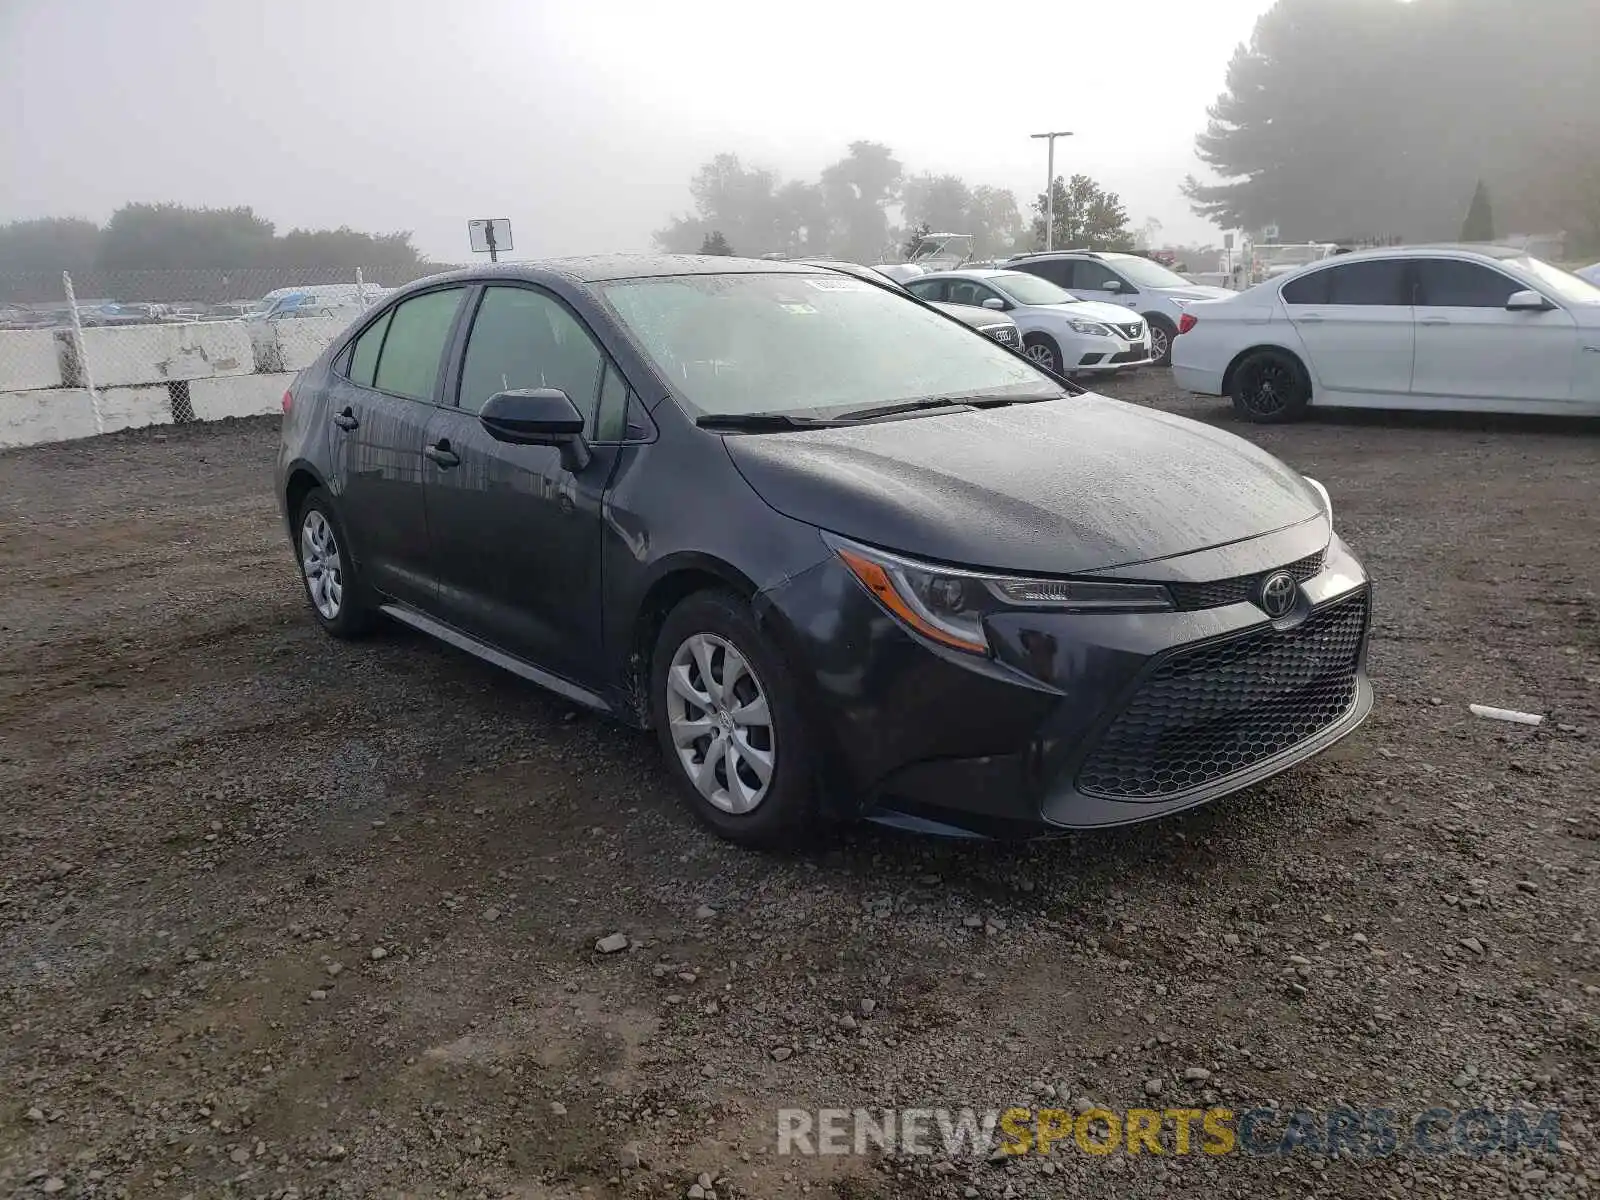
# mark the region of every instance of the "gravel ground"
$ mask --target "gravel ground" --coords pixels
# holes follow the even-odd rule
[[[951,844],[853,830],[784,860],[716,843],[674,801],[653,744],[460,654],[394,628],[359,646],[333,643],[310,621],[269,491],[274,421],[150,431],[0,454],[0,1194],[36,1195],[843,1197],[1580,1195],[1600,1190],[1600,971],[1595,848],[1600,835],[1599,437],[1591,426],[1384,416],[1262,430],[1234,425],[1225,406],[1175,396],[1165,372],[1146,372],[1104,390],[1236,428],[1330,486],[1342,529],[1378,580],[1372,666],[1379,704],[1365,728],[1323,757],[1204,811],[1150,826],[1023,846]],[[1432,1157],[1088,1156],[1071,1148],[996,1165],[980,1157],[778,1157],[774,1124],[779,1107],[1068,1105],[1128,1106],[1562,1108],[1559,1152]],[[1545,713],[1538,729],[1473,718],[1469,701]],[[595,942],[619,932],[628,946],[603,955]]]

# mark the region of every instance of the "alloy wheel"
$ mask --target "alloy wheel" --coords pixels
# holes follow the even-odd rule
[[[696,633],[685,639],[674,653],[666,678],[666,709],[672,742],[687,776],[708,803],[735,816],[753,811],[767,796],[775,770],[775,730],[765,690],[748,660],[728,640],[711,633]]]
[[[1292,372],[1284,363],[1269,361],[1254,366],[1246,379],[1242,394],[1245,406],[1252,413],[1259,416],[1274,416],[1284,411],[1290,403],[1296,383]]]
[[[302,524],[300,543],[302,568],[312,602],[323,618],[332,622],[338,618],[343,598],[343,583],[340,550],[331,524],[320,510],[312,508],[306,514]]]
[[[1149,325],[1150,355],[1152,360],[1159,363],[1165,359],[1169,348],[1169,338],[1165,330],[1159,326],[1153,324]]]
[[[1041,343],[1033,343],[1027,347],[1027,356],[1038,365],[1053,373],[1057,370],[1056,357],[1050,347]]]

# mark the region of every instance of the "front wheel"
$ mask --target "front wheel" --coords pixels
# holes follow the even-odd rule
[[[1161,316],[1146,316],[1149,333],[1152,363],[1157,366],[1170,367],[1172,359],[1172,340],[1176,335],[1176,327]]]
[[[795,681],[780,653],[754,623],[748,603],[729,593],[708,590],[686,598],[665,618],[654,650],[651,678],[652,718],[669,768],[695,815],[726,839],[767,850],[785,848],[804,840],[817,827],[816,774],[809,733],[801,712]]]
[[[1246,357],[1234,370],[1231,394],[1236,411],[1246,420],[1255,423],[1281,423],[1301,418],[1310,402],[1311,392],[1309,381],[1300,362],[1290,354],[1276,350],[1259,350]]]
[[[1063,375],[1060,349],[1055,340],[1047,335],[1039,333],[1030,333],[1024,337],[1025,352],[1028,358],[1038,366],[1050,373],[1059,377]]]

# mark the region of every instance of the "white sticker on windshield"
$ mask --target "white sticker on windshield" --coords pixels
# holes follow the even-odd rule
[[[811,288],[823,291],[870,291],[874,288],[873,284],[858,279],[822,279],[806,281]]]
[[[799,315],[814,315],[817,311],[813,306],[802,302],[780,302],[780,306],[788,313]]]

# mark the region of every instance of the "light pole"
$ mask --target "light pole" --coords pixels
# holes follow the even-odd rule
[[[1046,139],[1048,144],[1047,161],[1046,214],[1045,251],[1053,250],[1053,193],[1054,171],[1054,142],[1056,138],[1073,136],[1072,131],[1057,131],[1029,135],[1035,139]]]

